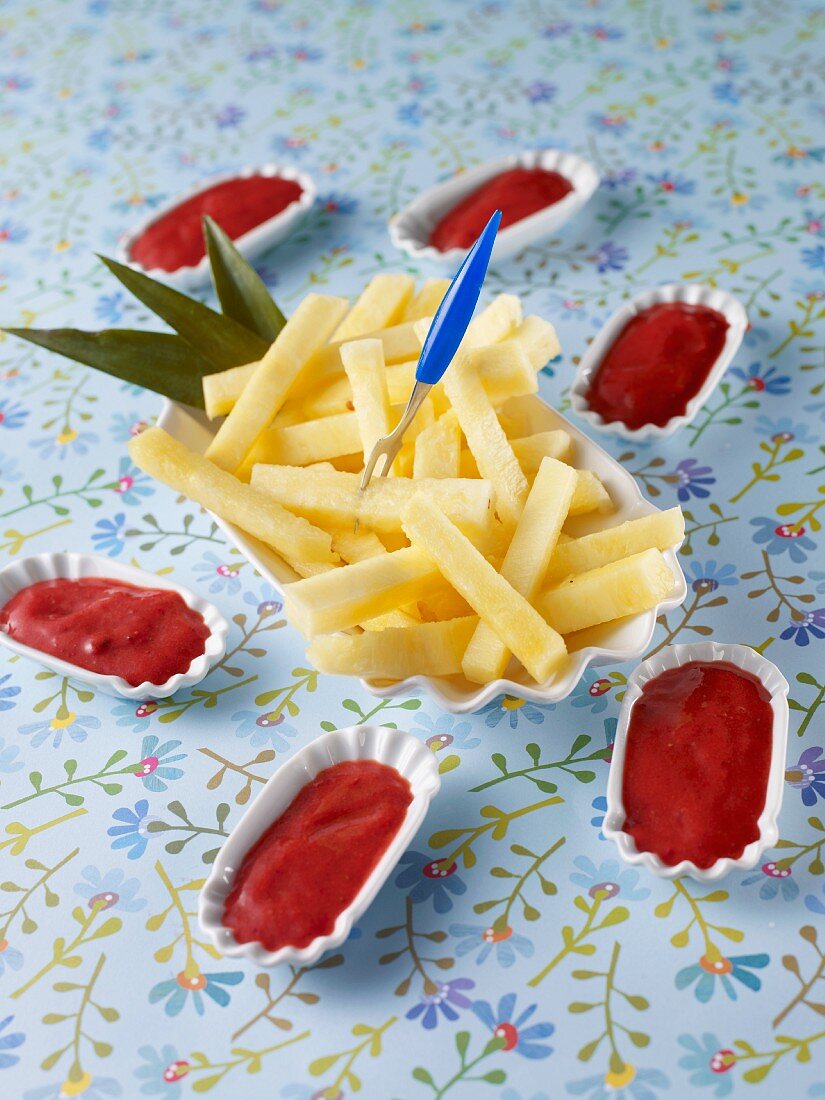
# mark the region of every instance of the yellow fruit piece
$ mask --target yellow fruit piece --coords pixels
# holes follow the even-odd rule
[[[351,527],[337,529],[332,532],[332,548],[345,562],[352,564],[387,552],[385,547],[375,532],[362,527],[356,532]]]
[[[421,288],[408,305],[404,313],[404,321],[412,321],[427,317],[431,317],[435,314],[451,284],[451,280],[444,278],[429,278],[423,283]]]
[[[439,621],[452,619],[473,614],[473,610],[469,603],[444,580],[441,587],[427,597],[419,601],[417,606],[421,618],[428,621]]]
[[[551,323],[536,315],[528,315],[521,324],[515,330],[512,338],[520,344],[526,353],[534,371],[538,371],[559,354],[561,350],[555,329]]]
[[[462,479],[427,479],[419,481],[401,477],[390,479],[374,478],[362,493],[359,475],[334,471],[277,466],[258,465],[253,469],[252,484],[285,507],[307,516],[330,529],[358,523],[379,533],[401,531],[401,512],[417,492],[423,492],[464,530],[473,533],[482,532],[486,529],[491,513],[492,488],[489,482],[482,480],[466,481]]]
[[[662,551],[679,545],[684,538],[684,518],[678,506],[665,511],[642,517],[571,540],[557,547],[551,559],[546,579],[548,584],[555,580],[560,581],[570,575],[585,572],[652,548]]]
[[[332,550],[329,534],[274,503],[271,497],[246,485],[230,474],[220,469],[203,456],[191,451],[160,428],[151,428],[130,440],[129,454],[136,465],[145,472],[277,550],[284,557],[295,561],[335,563],[336,556]]]
[[[344,344],[341,349],[341,358],[351,388],[354,410],[358,425],[362,452],[366,461],[378,440],[389,434],[391,427],[390,404],[381,342],[372,338]]]
[[[419,621],[418,616],[412,615],[401,609],[396,609],[359,624],[364,631],[370,631],[379,632],[389,629],[405,627]],[[416,605],[408,605],[414,608]]]
[[[243,390],[253,376],[258,367],[259,363],[255,361],[202,377],[202,384],[206,414],[211,419],[221,415],[226,415],[232,408]]]
[[[405,509],[403,526],[415,549],[425,552],[438,567],[444,577],[513,652],[533,677],[541,683],[548,679],[564,658],[566,651],[562,638],[546,623],[533,607],[495,570],[430,497],[419,493]]]
[[[500,570],[500,575],[532,605],[543,580],[572,499],[576,481],[575,470],[548,456],[543,461],[531,488]],[[511,651],[486,622],[480,622],[468,646],[463,662],[464,673],[472,682],[485,683],[503,676]]]
[[[538,611],[562,634],[568,634],[605,622],[646,611],[656,606],[670,591],[674,582],[673,573],[659,550],[651,549],[571,577],[560,584],[543,592],[537,603]]]
[[[563,430],[554,430],[537,433],[510,441],[514,453],[526,477],[530,480],[535,476],[545,457],[550,457],[562,462],[569,463],[572,457],[572,441],[569,433]]]
[[[352,675],[367,678],[397,680],[416,675],[443,676],[461,672],[461,656],[477,621],[475,615],[446,622],[413,624],[400,628],[354,635],[330,635],[314,639],[307,649],[308,658],[315,668],[326,674]]]
[[[605,487],[596,475],[591,470],[576,470],[577,480],[573,498],[570,508],[570,515],[574,516],[596,512],[603,514],[608,514],[614,510],[614,505]]]
[[[560,428],[559,417],[556,413],[542,402],[537,402],[528,395],[513,397],[497,409],[499,420],[508,438],[512,440]]]
[[[327,339],[347,308],[346,299],[311,294],[304,299],[281,331],[207,449],[207,457],[220,467],[231,472],[239,467],[258,437],[270,424],[284,403],[291,387],[310,357]]]
[[[341,342],[362,336],[400,321],[404,311],[413,294],[415,284],[413,277],[402,274],[379,274],[372,279],[333,334],[332,340]]]
[[[291,621],[306,637],[348,629],[424,597],[439,586],[442,577],[427,555],[410,547],[392,553],[381,555],[285,586],[285,606]]]
[[[457,478],[459,474],[461,447],[461,429],[455,416],[445,416],[434,422],[419,433],[415,441],[413,472],[413,478]]]

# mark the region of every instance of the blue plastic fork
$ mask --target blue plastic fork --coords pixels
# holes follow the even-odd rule
[[[393,432],[377,441],[366,463],[360,487],[363,491],[370,482],[379,458],[385,457],[384,465],[378,476],[386,476],[402,444],[403,436],[430,390],[442,377],[457,351],[471,321],[487,271],[501,217],[501,211],[496,210],[462,263],[437,311],[421,352],[416,371],[416,380],[403,415]]]

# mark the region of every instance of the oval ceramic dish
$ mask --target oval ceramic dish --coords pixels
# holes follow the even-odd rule
[[[276,176],[298,182],[302,189],[301,196],[281,211],[234,240],[235,246],[247,260],[253,260],[287,237],[315,202],[316,188],[311,177],[290,166],[269,163],[260,167],[245,167],[237,172],[223,174],[201,182],[185,193],[179,194],[157,208],[137,226],[125,233],[118,244],[116,255],[118,260],[149,276],[181,289],[196,289],[209,279],[210,271],[208,256],[204,256],[197,265],[181,267],[172,272],[161,269],[148,269],[131,257],[132,244],[154,223],[184,202],[216,185],[230,180],[258,176],[271,177]]]
[[[697,284],[667,284],[640,293],[612,315],[590,345],[580,361],[570,392],[572,410],[597,430],[638,442],[667,437],[691,422],[716,388],[740,346],[749,323],[745,309],[739,300],[724,290]],[[587,394],[590,384],[607,352],[631,318],[653,304],[682,302],[707,306],[722,314],[729,324],[723,348],[700,389],[688,403],[684,414],[674,416],[663,426],[647,424],[637,429],[630,429],[619,421],[607,422],[588,405]]]
[[[776,666],[754,650],[741,644],[708,641],[669,646],[638,666],[630,677],[621,708],[608,779],[607,810],[603,826],[604,836],[616,842],[621,858],[631,864],[644,866],[656,876],[667,879],[688,876],[703,882],[717,881],[734,870],[748,870],[755,866],[766,849],[775,845],[778,838],[778,820],[783,794],[789,711],[787,699],[789,685]],[[679,667],[693,661],[711,662],[720,661],[727,662],[757,677],[770,694],[773,714],[772,748],[765,804],[759,819],[759,838],[747,846],[739,858],[724,857],[708,868],[698,868],[690,859],[668,866],[653,852],[640,852],[631,836],[623,831],[625,812],[622,800],[624,762],[628,729],[632,709],[646,683],[668,669]]]
[[[471,169],[425,191],[390,220],[389,229],[392,244],[413,258],[433,260],[455,269],[465,257],[466,250],[458,248],[441,251],[429,244],[430,233],[442,217],[488,180],[511,168],[520,167],[531,168],[538,167],[561,174],[573,184],[573,190],[559,201],[499,231],[492,258],[493,262],[502,260],[519,252],[540,240],[569,220],[584,206],[598,186],[600,177],[591,163],[575,154],[554,149],[539,149],[505,157]]]
[[[366,910],[411,842],[422,822],[432,799],[440,788],[437,759],[427,746],[407,732],[379,726],[361,725],[331,731],[320,736],[299,751],[275,772],[232,831],[218,854],[199,896],[198,913],[201,927],[222,955],[247,958],[261,966],[268,967],[287,962],[303,966],[313,965],[325,952],[342,944],[356,922]],[[237,943],[232,931],[222,924],[225,902],[247,851],[284,812],[300,791],[322,771],[335,764],[352,760],[373,760],[393,767],[409,782],[413,796],[404,821],[352,903],[337,916],[333,930],[301,948],[288,945],[271,952],[258,942]]]
[[[201,615],[210,631],[206,640],[204,653],[191,662],[187,671],[173,675],[163,684],[157,685],[146,682],[134,687],[121,677],[94,672],[20,643],[0,629],[0,644],[19,656],[25,657],[74,680],[84,682],[101,692],[126,698],[140,700],[169,697],[182,687],[190,687],[200,682],[225,652],[229,625],[217,608],[188,589],[162,577],[92,554],[58,552],[38,554],[15,561],[0,570],[0,606],[4,605],[20,590],[34,583],[60,578],[101,577],[113,578],[141,587],[163,588],[176,591],[190,608]]]
[[[604,627],[599,643],[570,654],[563,669],[546,684],[538,685],[522,670],[480,686],[459,677],[414,676],[400,681],[362,681],[367,690],[380,697],[407,695],[420,691],[428,692],[442,709],[455,713],[474,712],[504,692],[541,703],[557,702],[569,696],[588,666],[638,659],[649,647],[658,615],[683,603],[688,590],[676,550],[668,550],[664,555],[675,576],[674,588],[667,598],[650,611]],[[536,396],[514,398],[503,407],[504,413],[517,411],[525,423],[525,434],[561,428],[571,435],[579,464],[594,471],[608,490],[615,506],[610,525],[660,511],[643,497],[632,475],[584,433]],[[282,591],[284,584],[299,579],[296,573],[272,550],[213,513],[214,520],[241,552],[272,585]],[[203,452],[217,429],[202,413],[165,399],[157,424],[190,448]],[[585,534],[601,525],[604,517],[581,516],[570,523],[575,535]]]

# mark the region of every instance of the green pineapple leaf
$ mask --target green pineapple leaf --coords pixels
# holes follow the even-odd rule
[[[204,215],[203,226],[213,284],[224,314],[258,335],[269,343],[273,342],[286,323],[286,319],[258,274],[237,249],[233,241],[212,218]]]

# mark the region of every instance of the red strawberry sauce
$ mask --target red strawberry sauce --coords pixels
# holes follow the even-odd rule
[[[772,748],[773,715],[768,691],[755,677],[726,662],[693,662],[664,672],[645,685],[641,696],[633,705],[626,746],[622,796],[626,816],[623,830],[633,837],[639,850],[657,853],[665,864],[673,865],[686,858],[701,868],[710,867],[719,857],[739,858],[745,846],[759,838],[758,821],[765,805]]]
[[[323,770],[301,790],[288,807],[247,852],[225,905],[223,925],[232,930],[238,943],[256,941],[272,952],[286,945],[302,947],[333,930],[337,916],[352,903],[404,821],[412,796],[409,783],[394,768],[369,759],[341,762]]]

